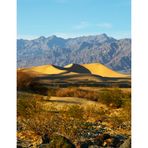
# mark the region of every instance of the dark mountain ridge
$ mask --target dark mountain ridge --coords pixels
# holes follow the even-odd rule
[[[127,73],[130,73],[131,69],[131,39],[120,39],[118,40],[114,38],[110,37],[105,34],[100,34],[102,35],[87,36],[65,39],[54,35],[46,38],[47,37],[42,36],[36,39],[30,40],[17,39],[17,64],[18,68],[23,67],[28,67],[46,64],[52,64],[62,66],[72,63],[80,64],[89,63],[94,63],[98,62],[103,64],[113,69],[114,70]]]

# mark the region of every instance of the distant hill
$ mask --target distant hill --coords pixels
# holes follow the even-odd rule
[[[122,39],[118,40],[114,38],[110,37],[105,34],[101,34],[101,35],[90,36],[86,36],[73,38],[65,39],[55,36],[51,36],[47,38],[46,38],[42,36],[38,38],[33,40],[29,40],[19,39],[17,41],[17,62],[18,68],[25,67],[36,66],[48,64],[52,64],[60,66],[64,66],[71,63],[80,64],[93,63],[97,63],[97,62],[101,63],[114,70],[121,72],[130,73],[131,69],[131,39]]]

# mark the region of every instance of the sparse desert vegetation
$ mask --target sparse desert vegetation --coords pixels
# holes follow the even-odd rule
[[[66,88],[58,89],[55,94],[56,96],[63,97],[76,97],[83,98],[94,101],[100,102],[106,104],[106,105],[115,107],[119,108],[124,106],[125,105],[126,107],[126,103],[129,102],[131,96],[130,92],[126,92],[126,93],[121,90],[122,89],[116,88],[115,88],[111,90],[107,89],[103,89],[103,90],[98,92],[94,91],[84,90],[83,89],[70,87],[71,88]]]
[[[17,143],[18,147],[30,147],[39,148],[48,147],[67,148],[72,147],[83,148],[96,145],[100,147],[120,147],[124,141],[131,138],[131,99],[130,78],[108,78],[97,75],[75,73],[84,70],[80,65],[76,72],[72,67],[65,67],[64,70],[69,69],[73,70],[62,74],[54,74],[48,75],[48,73],[53,66],[47,67],[48,66],[42,67],[37,67],[31,68],[32,71],[25,69],[18,70],[17,114]],[[129,82],[128,88],[122,88],[118,87],[125,81]],[[54,67],[54,71],[59,72],[63,69],[56,71],[60,67]],[[46,74],[41,73],[43,68],[45,70]]]
[[[109,134],[110,136],[119,134],[126,135],[126,139],[130,134],[130,93],[124,92],[120,89],[112,89],[112,91],[107,89],[102,89],[102,91],[89,91],[78,88],[60,88],[56,90],[49,89],[49,96],[44,96],[37,94],[21,92],[18,92],[17,106],[18,124],[18,138],[25,146],[25,139],[20,139],[25,135],[20,135],[25,131],[29,131],[32,133],[32,137],[39,137],[34,144],[36,147],[43,143],[44,144],[50,141],[50,137],[54,136],[56,134],[61,135],[67,138],[78,147],[85,141],[91,140],[95,142],[95,137],[100,134]],[[68,97],[75,98],[79,98],[79,103],[74,102],[70,101],[68,104]],[[107,146],[111,146],[111,143],[107,142],[103,140],[101,146],[106,145]],[[57,100],[53,100],[52,97],[53,95],[56,99],[56,96]],[[58,97],[61,97],[61,103],[58,99]],[[56,104],[61,104],[59,103],[63,104],[60,107]],[[64,98],[67,98],[67,100],[64,102]],[[88,103],[90,100],[92,104]]]

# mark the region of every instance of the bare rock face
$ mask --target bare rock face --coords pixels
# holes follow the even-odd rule
[[[111,37],[109,37],[105,34],[100,34],[102,35],[90,36],[79,37],[75,38],[65,39],[59,37],[53,36],[47,38],[43,37],[43,36],[37,39],[31,40],[25,40],[21,39],[17,40],[17,63],[18,67],[27,67],[48,64],[52,64],[60,66],[63,66],[72,63],[80,64],[89,63],[94,63],[98,62],[103,64],[117,71],[129,73],[131,69],[131,39],[122,39],[118,40]]]

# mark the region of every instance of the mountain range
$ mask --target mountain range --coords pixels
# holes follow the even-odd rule
[[[114,70],[125,73],[130,73],[131,69],[131,39],[126,38],[124,39],[116,39],[112,37],[110,37],[105,34],[99,34],[101,35],[85,36],[65,39],[54,35],[46,38],[47,37],[42,36],[36,39],[30,40],[18,39],[17,42],[17,66],[18,68],[35,66],[47,64],[52,64],[60,66],[64,66],[71,63],[80,64],[90,63],[94,63],[98,62],[101,63]]]

